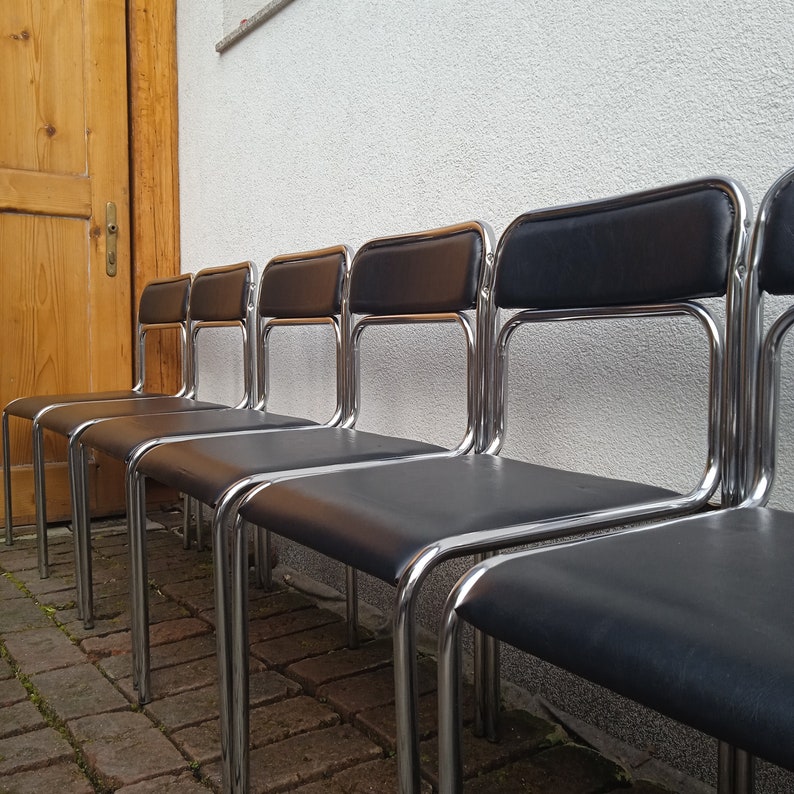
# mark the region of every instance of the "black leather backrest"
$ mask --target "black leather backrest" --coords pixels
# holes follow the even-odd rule
[[[268,263],[261,278],[258,307],[261,317],[298,318],[328,317],[340,313],[346,262],[346,253],[343,247],[309,253],[277,258]]]
[[[420,234],[378,239],[365,244],[357,253],[352,266],[350,290],[350,308],[353,313],[382,315],[391,314],[411,314],[462,311],[475,306],[486,247],[481,226],[471,223]]]
[[[203,270],[196,274],[191,291],[190,304],[190,316],[192,320],[216,322],[241,321],[245,319],[252,275],[250,263],[245,262],[225,267]]]
[[[187,314],[191,283],[191,278],[188,273],[171,279],[161,279],[147,283],[142,292],[139,303],[138,322],[142,324],[162,324],[184,322]]]
[[[701,183],[682,193],[667,195],[662,190],[573,208],[525,214],[512,223],[501,239],[497,253],[495,285],[495,305],[506,308],[535,308],[558,309],[666,302],[725,294],[734,233],[734,210],[729,196],[718,187]]]
[[[788,179],[770,199],[762,246],[758,263],[758,274],[760,289],[773,294],[785,295],[794,294],[794,173],[789,173]]]

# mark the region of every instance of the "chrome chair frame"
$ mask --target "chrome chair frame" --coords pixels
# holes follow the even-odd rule
[[[350,330],[346,359],[347,404],[342,427],[354,429],[360,405],[360,340],[365,328],[384,324],[441,323],[457,323],[465,334],[467,376],[466,426],[463,437],[456,447],[444,451],[391,459],[401,461],[435,456],[446,457],[461,455],[471,451],[480,436],[480,420],[483,413],[482,377],[478,374],[482,362],[476,341],[481,332],[480,323],[482,317],[491,317],[483,296],[489,295],[493,258],[491,251],[493,235],[489,227],[479,221],[430,231],[377,239],[364,245],[359,252],[396,241],[424,241],[459,231],[476,231],[480,237],[483,249],[477,295],[476,324],[463,312],[378,315],[374,313],[361,315]],[[232,608],[230,584],[239,569],[233,564],[244,547],[246,557],[244,578],[247,587],[247,524],[236,522],[232,545],[232,571],[229,570],[229,558],[224,554],[215,554],[214,561],[217,635],[220,685],[220,709],[225,718],[221,720],[225,781],[235,777],[235,790],[245,790],[248,782],[240,780],[230,753],[233,747],[227,726],[230,722],[232,668],[228,650],[230,646],[230,624]],[[213,546],[217,549],[226,549],[227,523],[235,515],[237,505],[250,489],[279,477],[322,473],[347,468],[364,467],[366,463],[349,463],[267,473],[242,479],[227,489],[216,505],[212,523]],[[145,550],[142,545],[142,493],[144,476],[138,470],[142,458],[129,463],[127,477],[131,522],[133,567],[140,582],[145,581]],[[140,693],[149,691],[149,679],[147,606],[142,601],[135,611],[136,616],[133,630],[134,674]],[[348,636],[351,647],[357,645],[356,592],[356,572],[348,566]],[[351,282],[355,277],[356,261],[355,257],[345,292],[345,305],[349,311]],[[264,542],[258,547],[267,553],[270,543]],[[145,597],[145,588],[135,588],[136,593]],[[269,573],[270,566],[267,560],[262,568]]]
[[[348,336],[349,318],[346,293],[343,297],[339,317],[315,318],[260,318],[257,327],[261,353],[257,358],[257,399],[254,410],[266,411],[269,388],[268,376],[270,356],[269,337],[277,327],[328,325],[333,333],[336,356],[336,402],[333,414],[324,423],[302,427],[229,432],[217,432],[152,438],[133,449],[126,461],[125,487],[130,544],[131,622],[133,666],[133,683],[139,695],[139,702],[146,703],[150,699],[147,572],[144,528],[146,519],[145,506],[145,478],[136,474],[139,464],[148,452],[162,444],[213,438],[298,430],[308,431],[314,429],[339,426],[347,411],[347,363],[345,353],[345,341]],[[280,256],[271,259],[268,265],[338,252],[345,256],[345,281],[350,269],[351,251],[347,245]],[[256,537],[257,575],[260,585],[265,587],[270,571],[270,564],[263,546],[264,541],[259,532]],[[86,467],[85,448],[80,444],[80,467]],[[85,515],[80,524],[87,525],[89,517]]]
[[[91,583],[91,559],[88,532],[88,457],[80,454],[80,443],[84,433],[95,424],[110,420],[103,416],[99,415],[85,421],[73,428],[68,438],[67,455],[71,501],[77,594],[77,613],[89,629],[93,626],[93,603]],[[251,375],[253,351],[248,330],[252,316],[252,301],[256,283],[256,266],[250,262],[242,262],[234,265],[202,269],[195,277],[194,284],[201,284],[203,279],[240,270],[245,272],[242,300],[244,304],[243,319],[211,320],[196,319],[189,305],[187,313],[190,384],[184,397],[193,401],[196,397],[198,368],[197,349],[198,334],[205,328],[240,328],[243,351],[244,395],[238,407],[250,404],[253,400]],[[42,498],[41,509],[37,509],[37,538],[41,578],[48,576],[47,561],[46,503]],[[57,406],[51,406],[34,421],[34,452],[43,458],[43,428],[41,424]],[[44,477],[36,483],[38,495],[44,492]],[[113,401],[114,404],[123,405],[124,401]],[[225,408],[218,403],[217,408]]]
[[[489,390],[485,384],[480,392],[490,401],[483,415],[487,423],[481,436],[485,452],[500,450],[506,423],[503,411],[509,342],[518,326],[528,322],[625,317],[686,316],[695,318],[706,331],[710,352],[709,393],[714,402],[709,408],[708,431],[709,447],[705,472],[691,492],[677,499],[649,502],[639,506],[588,513],[522,525],[449,536],[418,551],[397,585],[393,623],[398,775],[401,793],[419,791],[419,748],[417,735],[415,602],[422,583],[439,562],[467,554],[488,555],[501,549],[639,521],[655,520],[695,510],[705,505],[720,482],[724,422],[734,420],[737,410],[726,401],[726,394],[734,394],[735,370],[724,362],[722,334],[710,311],[697,303],[688,301],[658,305],[613,306],[583,310],[538,310],[521,312],[506,322],[496,341],[480,352],[482,376],[493,375],[494,386]],[[220,656],[229,655],[233,661],[233,677],[230,691],[232,718],[229,728],[234,768],[229,773],[233,791],[246,791],[247,773],[247,659],[245,559],[246,539],[241,519],[237,519],[234,535],[231,615],[227,605],[219,603],[215,613]],[[651,196],[677,196],[698,187],[717,187],[732,201],[735,220],[729,257],[729,280],[726,291],[726,312],[730,318],[741,309],[743,297],[746,201],[742,187],[729,180],[715,178],[617,197],[531,213],[535,218],[549,218],[613,208]],[[495,732],[497,706],[495,644],[479,641],[475,647],[478,721],[489,736]],[[488,320],[480,338],[486,343],[497,313],[491,301],[491,286],[487,285],[481,297]],[[239,511],[262,490],[289,479],[295,475],[273,478],[248,494],[239,506]],[[503,242],[520,217],[504,232],[496,252],[497,269]],[[737,354],[732,348],[727,355],[728,362],[735,362]],[[216,585],[216,593],[226,592],[227,582]],[[731,333],[731,345],[739,342]],[[227,675],[221,667],[221,681]]]
[[[360,339],[365,328],[383,325],[448,324],[457,323],[462,329],[466,338],[467,400],[467,422],[463,437],[454,448],[457,454],[465,454],[474,448],[477,435],[477,408],[479,379],[477,374],[476,327],[470,316],[459,312],[445,313],[406,315],[400,314],[389,315],[365,316],[358,320],[353,328],[350,339],[350,397],[349,414],[342,426],[347,427],[354,427],[360,412],[360,390],[361,386],[360,367]]]
[[[246,261],[235,265],[204,268],[196,276],[201,275],[205,277],[223,273],[238,266],[248,270],[248,294],[245,303],[244,317],[240,319],[219,320],[195,319],[195,309],[189,303],[188,312],[188,326],[190,338],[190,386],[184,396],[196,399],[199,386],[199,370],[197,338],[200,330],[210,328],[236,328],[240,329],[243,351],[243,367],[244,377],[243,394],[239,402],[233,407],[238,408],[252,407],[256,399],[253,375],[256,358],[254,343],[255,338],[250,331],[251,326],[255,327],[255,299],[257,287],[257,267],[252,261]]]
[[[190,362],[187,326],[187,311],[190,287],[192,283],[192,274],[183,274],[176,277],[156,279],[147,282],[140,303],[142,307],[147,299],[147,289],[187,281],[187,287],[181,319],[173,322],[141,322],[140,313],[136,319],[137,350],[136,379],[131,391],[143,398],[164,396],[156,393],[148,394],[144,391],[146,375],[146,335],[153,331],[178,330],[180,338],[181,386],[173,396],[180,397],[186,394],[190,386]],[[125,394],[114,396],[107,392],[98,392],[93,396],[80,395],[70,400],[68,395],[63,395],[54,402],[41,409],[31,417],[34,482],[34,502],[37,516],[46,512],[46,495],[43,489],[45,464],[43,453],[43,443],[39,422],[50,409],[78,403],[106,402],[128,399],[136,395]],[[5,526],[5,542],[7,546],[13,545],[13,522],[9,424],[9,418],[14,407],[15,399],[2,410],[4,496],[6,521]],[[47,566],[46,549],[39,548],[39,571],[46,571]],[[36,482],[40,483],[40,487],[35,486]]]
[[[255,389],[253,396],[253,405],[247,406],[240,404],[234,408],[248,407],[258,411],[266,411],[269,393],[270,353],[270,337],[276,328],[321,325],[328,325],[333,333],[336,355],[336,402],[334,411],[330,418],[320,423],[320,426],[330,427],[337,426],[344,418],[346,393],[343,344],[348,335],[347,328],[349,320],[343,303],[338,316],[314,317],[266,318],[253,307],[253,312],[256,317],[256,340],[252,353]],[[339,253],[345,257],[344,274],[349,271],[352,252],[349,246],[343,245],[277,256],[268,261],[265,270],[299,260],[318,258]],[[165,438],[154,438],[131,453],[133,460],[140,457],[147,451],[162,443],[191,440],[225,434],[220,432],[187,434]],[[196,537],[199,550],[203,549],[203,518],[200,506],[196,511]],[[186,496],[185,527],[186,549],[188,544],[187,525],[193,500]],[[265,280],[264,270],[257,296],[257,306]],[[262,568],[257,564],[257,573],[261,579]],[[291,429],[308,429],[311,425],[306,428],[273,428],[282,430]],[[263,430],[250,432],[268,432]]]
[[[255,409],[264,410],[266,406],[269,393],[269,372],[270,368],[267,362],[270,358],[269,339],[276,328],[286,327],[324,325],[330,326],[334,336],[337,361],[344,362],[344,356],[342,348],[344,339],[348,333],[343,333],[341,321],[334,317],[326,318],[291,318],[287,319],[271,318],[265,322],[261,334],[262,342],[261,347],[262,355],[257,358],[258,370],[258,387],[257,392],[259,396]],[[343,366],[336,366],[336,402],[332,416],[322,424],[326,426],[336,426],[343,420],[345,405],[344,370]],[[347,255],[349,261],[349,251]]]
[[[338,316],[316,317],[264,318],[258,311],[268,269],[297,261],[341,255],[345,275],[350,267],[350,250],[346,245],[274,257],[266,265],[256,293],[256,301],[250,301],[246,327],[255,322],[254,343],[246,359],[253,365],[245,371],[257,376],[246,383],[256,383],[256,393],[244,399],[236,406],[225,410],[251,410],[261,413],[267,409],[267,379],[270,366],[269,336],[276,328],[291,326],[328,325],[333,335],[337,365],[335,407],[332,416],[320,425],[312,425],[235,431],[234,435],[292,430],[301,430],[335,426],[341,421],[345,403],[344,381],[345,363],[343,345],[346,334],[342,331],[348,323],[344,304]],[[74,453],[70,460],[70,471],[78,472],[84,484],[77,497],[74,521],[83,542],[81,548],[80,569],[88,572],[80,597],[81,611],[86,628],[91,628],[93,611],[92,599],[90,551],[88,547],[89,516],[87,491],[85,485],[88,469],[88,449],[82,438],[87,426],[75,434],[73,447]],[[147,452],[162,444],[230,435],[229,431],[208,431],[166,436],[153,435],[130,451],[126,463],[127,467],[134,467]],[[146,575],[141,583],[133,568],[131,575],[131,597],[133,621],[135,621],[136,606],[141,599],[147,600]],[[200,508],[197,512],[197,547],[202,548],[202,522]],[[131,514],[129,485],[125,475],[125,487],[128,521]],[[141,495],[141,527],[145,526],[145,497],[142,490]],[[198,329],[220,325],[216,323],[200,323]],[[189,538],[185,527],[185,546],[189,547]],[[131,555],[133,567],[140,556]],[[139,583],[143,589],[143,596],[135,588]],[[261,577],[262,568],[260,564],[256,569]],[[185,500],[188,505],[192,500],[186,496]],[[112,422],[113,418],[100,421]],[[248,342],[250,335],[243,338]]]
[[[735,336],[743,341],[742,350],[734,350],[733,368],[740,370],[728,388],[735,390],[725,397],[734,407],[734,422],[722,450],[739,479],[737,489],[724,493],[723,510],[717,515],[728,528],[733,518],[748,510],[766,509],[774,479],[780,388],[781,346],[794,324],[794,305],[775,318],[762,340],[759,331],[762,325],[763,297],[759,285],[759,269],[767,226],[775,199],[785,189],[794,186],[793,168],[778,179],[764,197],[752,235],[748,270],[739,274],[746,280],[741,322],[734,322]],[[460,710],[457,696],[460,684],[460,617],[457,610],[469,599],[472,590],[493,569],[504,563],[550,553],[564,554],[565,548],[573,548],[577,541],[527,550],[490,559],[475,566],[460,579],[447,599],[439,639],[439,726],[440,792],[448,794],[462,790],[462,770],[460,735]],[[751,794],[754,789],[754,757],[748,752],[719,739],[717,759],[718,794]],[[697,515],[610,534],[609,539],[658,532],[686,522],[689,533],[709,517]],[[598,544],[601,538],[592,538],[585,543]]]

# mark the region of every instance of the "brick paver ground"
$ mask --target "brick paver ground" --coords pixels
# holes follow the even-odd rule
[[[154,700],[142,708],[137,705],[131,677],[126,537],[123,526],[104,525],[92,534],[97,625],[89,632],[76,617],[71,535],[58,532],[50,540],[51,577],[41,581],[37,572],[35,541],[22,537],[0,551],[0,792],[56,792],[63,794],[118,791],[124,794],[194,794],[221,789],[211,552],[185,551],[173,529],[180,517],[163,514],[148,534]],[[303,794],[346,794],[395,791],[393,687],[390,640],[370,640],[354,651],[346,649],[342,618],[283,585],[271,593],[251,590],[251,779],[253,792],[297,791]],[[533,792],[537,794],[596,794],[621,791],[656,794],[669,790],[648,781],[631,780],[626,770],[588,748],[575,745],[559,726],[522,712],[504,714],[504,740],[495,745],[465,734],[466,792]],[[423,785],[431,793],[438,778],[435,733],[435,664],[431,658],[420,660]]]

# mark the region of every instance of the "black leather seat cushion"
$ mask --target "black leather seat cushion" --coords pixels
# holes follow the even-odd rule
[[[444,448],[425,443],[341,428],[318,428],[301,431],[252,434],[177,442],[157,447],[144,455],[139,466],[140,472],[192,496],[209,505],[215,505],[225,490],[240,479],[261,473],[275,473],[329,465],[362,462],[416,455],[445,452]]]
[[[84,433],[82,440],[85,445],[125,461],[138,445],[153,439],[205,433],[250,431],[308,426],[317,426],[316,422],[306,419],[255,410],[228,409],[215,411],[196,411],[139,416],[114,419],[94,425]]]
[[[566,308],[683,300],[724,294],[734,232],[734,209],[730,198],[722,189],[705,185],[688,193],[667,196],[649,195],[645,201],[593,211],[530,213],[515,220],[501,240],[494,286],[495,305],[505,308]]]
[[[478,530],[510,526],[551,517],[563,517],[587,511],[671,498],[673,492],[645,485],[553,469],[491,455],[470,455],[453,458],[409,462],[382,467],[346,471],[278,483],[260,492],[240,512],[246,519],[389,582],[396,583],[417,552],[439,539]]]
[[[765,228],[761,258],[758,264],[758,276],[760,288],[773,294],[794,295],[794,259],[791,254],[794,249],[794,182],[790,182],[780,189],[769,209],[767,224]]]
[[[11,415],[23,418],[33,419],[39,412],[48,406],[61,403],[94,402],[105,400],[132,399],[148,399],[154,397],[162,397],[167,395],[148,393],[141,393],[130,390],[123,390],[119,391],[78,393],[55,395],[38,395],[20,398],[12,401],[6,407],[6,412]]]
[[[67,436],[86,422],[98,419],[183,411],[204,411],[214,409],[229,409],[224,405],[215,403],[201,402],[182,397],[162,397],[149,399],[117,400],[97,404],[85,403],[78,403],[55,408],[45,413],[40,422],[41,426]]]
[[[510,557],[477,580],[458,612],[468,621],[507,642],[731,744],[791,770],[794,764],[794,514],[758,508],[709,513],[648,529]]]

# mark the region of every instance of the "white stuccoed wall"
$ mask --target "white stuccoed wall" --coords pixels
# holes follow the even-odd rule
[[[616,194],[715,173],[742,180],[756,207],[770,183],[794,162],[794,20],[791,2],[645,0],[562,3],[550,0],[395,2],[391,0],[298,0],[222,55],[213,50],[223,33],[223,2],[184,2],[178,8],[182,267],[189,270],[251,257],[262,267],[272,255],[345,242],[355,247],[374,236],[417,230],[475,218],[490,222],[498,234],[518,214],[529,209]],[[513,358],[515,394],[510,404],[511,453],[536,461],[685,488],[699,475],[703,457],[703,386],[690,384],[704,366],[696,332],[661,323],[647,337],[618,324],[522,334],[529,344]],[[398,335],[373,341],[366,354],[364,427],[452,443],[458,438],[462,412],[448,408],[462,388],[451,336],[437,334],[418,367],[406,360],[394,373]],[[316,336],[290,346],[296,361],[274,378],[273,410],[322,413],[321,386],[330,384]],[[231,342],[208,353],[216,374],[202,380],[204,393],[236,400],[240,379],[228,374]],[[776,502],[794,508],[794,470],[785,454]],[[319,376],[320,387],[294,384],[300,367]],[[399,399],[412,385],[427,399]],[[644,733],[615,728],[642,743]],[[446,585],[424,613],[437,609]],[[791,403],[784,405],[784,423],[791,424]]]

